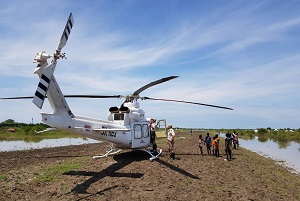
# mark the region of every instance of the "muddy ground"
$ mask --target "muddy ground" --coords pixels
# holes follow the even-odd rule
[[[48,148],[37,150],[6,152],[0,152],[0,200],[121,200],[300,200],[300,177],[277,164],[272,160],[258,155],[242,148],[234,151],[234,159],[226,162],[222,144],[221,157],[203,156],[199,155],[197,140],[199,132],[194,132],[192,137],[189,133],[178,133],[175,144],[176,148],[176,160],[171,160],[166,152],[157,160],[150,162],[147,154],[140,151],[125,151],[110,157],[95,160],[91,156],[103,153],[111,147],[108,143],[104,143],[52,148]],[[162,150],[167,150],[167,144],[161,139],[157,141]]]

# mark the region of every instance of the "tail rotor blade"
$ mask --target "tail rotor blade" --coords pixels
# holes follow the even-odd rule
[[[57,52],[60,52],[62,48],[66,45],[68,39],[71,32],[72,26],[73,28],[74,20],[72,14],[71,12],[68,19],[64,30],[58,45],[56,49]]]
[[[57,63],[52,63],[46,67],[43,72],[40,78],[40,82],[39,83],[33,99],[33,103],[39,108],[41,109],[43,105],[44,101],[46,97],[47,91],[50,84],[50,82],[52,78],[56,64]]]
[[[146,99],[151,100],[157,100],[164,101],[177,102],[184,103],[193,104],[205,106],[218,108],[232,110],[234,109],[226,107],[214,105],[209,104],[199,103],[187,101],[177,100],[167,99],[157,98],[143,97],[143,99],[148,100]]]

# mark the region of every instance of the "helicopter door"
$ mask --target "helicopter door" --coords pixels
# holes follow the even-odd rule
[[[148,147],[150,143],[150,137],[149,128],[148,124],[135,124],[131,127],[133,128],[132,133],[132,148]]]
[[[166,120],[164,119],[160,120],[158,120],[156,126],[156,134],[157,138],[166,138],[167,135],[166,134],[167,128],[166,124]]]

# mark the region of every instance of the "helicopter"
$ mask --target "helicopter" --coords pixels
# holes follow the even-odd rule
[[[139,94],[150,87],[172,80],[179,76],[170,76],[152,82],[142,87],[135,91],[130,95],[64,95],[61,90],[55,78],[54,73],[57,63],[59,59],[66,59],[65,53],[60,52],[66,44],[74,24],[74,19],[72,13],[70,13],[67,22],[54,54],[50,55],[43,51],[36,54],[33,62],[38,64],[33,72],[38,75],[40,79],[34,96],[20,97],[0,98],[1,99],[24,99],[33,98],[33,102],[38,108],[42,109],[44,101],[47,98],[52,109],[51,113],[41,112],[42,122],[52,127],[46,130],[51,130],[55,128],[76,133],[82,136],[102,141],[107,141],[113,144],[111,148],[103,154],[92,158],[101,158],[118,153],[124,149],[138,149],[147,152],[150,156],[150,162],[161,155],[162,149],[158,151],[154,152],[149,149],[151,145],[150,140],[150,129],[149,118],[146,118],[145,111],[141,109],[138,100],[155,100],[176,102],[193,104],[231,110],[232,108],[214,105],[179,100],[145,97],[141,97]],[[108,119],[104,120],[88,117],[73,114],[65,98],[123,98],[126,100],[119,106],[114,106],[109,108]],[[47,60],[52,59],[49,64]]]

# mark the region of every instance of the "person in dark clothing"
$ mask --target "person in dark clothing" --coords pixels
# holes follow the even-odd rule
[[[232,159],[232,153],[231,149],[232,143],[231,135],[230,133],[226,133],[225,144],[225,150],[227,162],[228,161]]]
[[[155,141],[156,139],[156,119],[151,119],[150,122],[150,143],[151,143],[153,148],[153,152],[157,151],[157,145]]]
[[[207,150],[207,154],[210,155],[211,155],[211,147],[212,143],[211,138],[209,133],[207,133],[207,136],[205,138],[205,143]]]

